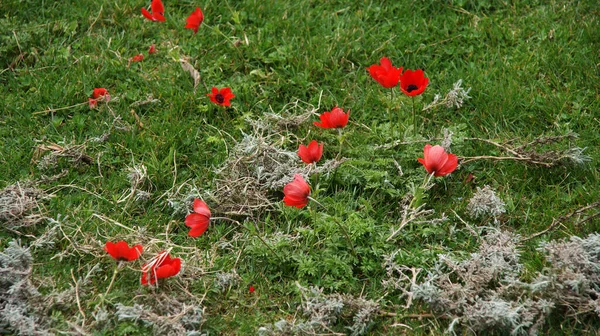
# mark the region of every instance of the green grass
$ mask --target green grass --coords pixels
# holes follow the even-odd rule
[[[65,176],[41,186],[55,195],[43,204],[46,217],[68,216],[65,235],[60,233],[54,249],[35,252],[34,278],[46,292],[71,286],[71,268],[79,278],[98,262],[102,270],[93,279],[95,289],[84,295],[83,310],[93,312],[110,279],[113,262],[102,252],[102,243],[131,233],[94,215],[99,214],[130,227],[143,227],[146,233],[139,241],[164,240],[168,222],[174,254],[195,257],[187,262],[204,270],[164,281],[157,292],[179,296],[183,287],[192,294],[188,301],[206,307],[203,331],[219,334],[253,334],[260,326],[296,316],[302,298],[294,282],[379,301],[383,310],[404,315],[403,300],[382,288],[382,256],[399,249],[398,263],[430,269],[440,253],[474,250],[477,244],[450,210],[467,219],[465,207],[476,186],[492,185],[509,207],[500,226],[526,236],[542,230],[558,217],[599,199],[599,131],[599,14],[595,1],[451,1],[447,2],[299,1],[165,2],[167,23],[150,23],[139,14],[146,1],[5,1],[0,4],[0,177],[0,187],[68,170]],[[278,112],[297,99],[320,107],[319,114],[337,105],[352,112],[343,155],[349,159],[333,175],[321,177],[318,200],[325,208],[311,204],[310,211],[284,208],[250,219],[245,229],[219,219],[198,239],[188,238],[183,216],[174,216],[161,195],[187,181],[204,191],[213,187],[214,168],[220,166],[235,142],[252,130],[245,117],[258,118],[271,111]],[[571,145],[584,148],[592,160],[583,166],[546,168],[517,162],[475,161],[461,166],[453,175],[440,179],[426,197],[428,206],[451,217],[444,225],[407,228],[392,242],[385,241],[400,215],[398,205],[413,183],[421,183],[425,172],[415,158],[422,156],[423,143],[375,149],[411,134],[411,101],[397,91],[394,100],[364,70],[384,56],[406,69],[424,68],[431,85],[416,101],[419,106],[431,102],[435,93],[445,94],[459,78],[472,96],[461,109],[436,108],[423,115],[419,138],[440,137],[442,128],[453,129],[457,137],[530,141],[542,135],[580,134]],[[52,171],[41,170],[31,160],[38,143],[86,144],[86,153],[95,159],[92,165],[75,165],[63,159]],[[231,87],[236,96],[227,112],[211,104],[201,83],[195,94],[193,81],[176,60],[187,55],[207,86]],[[132,126],[129,131],[115,130],[105,143],[87,141],[108,131],[115,118],[104,104],[91,111],[86,104],[62,110],[51,110],[86,102],[94,87],[105,87],[117,100],[108,104],[114,113]],[[127,168],[138,164],[147,166],[152,196],[147,202],[128,204],[116,202],[128,189]],[[135,271],[125,269],[109,296],[108,310],[116,303],[132,304],[138,295],[153,295],[151,290],[140,288]],[[441,333],[449,321],[432,319],[432,323],[381,316],[369,329],[376,334],[397,334],[402,328],[389,327],[395,323],[408,323],[421,333]],[[294,132],[300,139],[325,141],[325,159],[337,155],[335,133],[313,127],[314,117]],[[563,328],[577,334],[598,325],[596,318],[580,323],[554,315],[543,332],[554,335]],[[452,148],[458,156],[501,155],[496,147],[472,141],[458,141]],[[563,226],[542,237],[551,239],[597,232],[600,224],[597,219],[582,226]],[[238,285],[221,292],[213,283],[215,272],[230,272],[234,267],[241,278]],[[535,250],[539,238],[522,247],[529,272],[542,271],[543,261]],[[24,230],[23,236],[6,230],[0,236],[3,247],[14,237],[26,242],[44,232],[46,224]],[[204,11],[205,21],[196,35],[183,28],[186,18],[197,5]],[[66,330],[79,313],[75,305],[55,312],[58,330]],[[275,243],[275,256],[256,236],[271,237],[276,231],[298,236],[296,240]],[[137,332],[128,322],[114,322],[119,335]],[[141,52],[146,55],[145,61],[128,65],[129,58]],[[290,137],[282,142],[287,149],[295,151],[299,143]],[[135,106],[150,95],[160,102]],[[147,56],[147,49],[155,42],[159,53]],[[409,312],[429,312],[419,302]],[[110,329],[92,325],[91,332],[107,333]],[[172,245],[158,242],[151,253]],[[474,184],[463,183],[470,173],[476,177]],[[74,245],[73,241],[95,248],[90,251]],[[343,319],[334,331],[346,332]],[[399,177],[394,158],[402,167],[404,175]],[[70,254],[62,260],[52,257],[61,252]],[[144,128],[140,128],[131,110],[139,116]],[[398,113],[402,119],[401,129],[395,126]],[[220,243],[230,241],[230,248],[218,248]],[[248,293],[249,284],[256,286],[256,293]],[[274,192],[273,202],[283,196]]]

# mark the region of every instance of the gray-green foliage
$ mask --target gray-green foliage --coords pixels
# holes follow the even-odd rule
[[[545,318],[554,310],[567,310],[575,312],[593,312],[600,315],[600,306],[597,299],[600,294],[600,235],[592,234],[584,238],[574,236],[566,240],[556,240],[541,244],[539,249],[544,255],[548,264],[545,270],[529,281],[521,280],[523,266],[518,249],[518,236],[504,231],[494,231],[485,236],[477,252],[471,254],[469,258],[460,261],[456,257],[441,256],[434,269],[430,270],[425,280],[412,286],[413,297],[427,302],[435,311],[448,315],[452,320],[447,331],[454,332],[461,327],[476,333],[491,329],[509,332],[514,335],[536,334],[546,322]]]
[[[20,335],[53,335],[47,329],[46,321],[44,321],[43,312],[39,310],[39,305],[36,301],[41,297],[35,286],[31,283],[32,261],[32,257],[29,249],[22,247],[18,241],[12,240],[0,255],[0,332],[12,331]]]

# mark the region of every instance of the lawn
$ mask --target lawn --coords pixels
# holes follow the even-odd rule
[[[596,1],[250,1],[164,1],[164,21],[146,19],[140,9],[152,10],[149,1],[85,1],[3,0],[0,4],[0,152],[0,334],[194,335],[441,334],[445,331],[468,334],[590,334],[600,328],[600,236],[595,234],[600,228],[600,83],[600,13]],[[410,97],[396,85],[385,89],[367,71],[384,57],[405,71],[422,69],[429,81],[422,93]],[[458,166],[447,174],[418,162],[428,144],[457,156]],[[129,261],[117,261],[105,250],[107,242],[123,241],[144,248]],[[310,185],[310,200],[299,196],[299,208],[282,201],[297,173]],[[324,145],[321,159],[306,165],[296,152],[313,140]],[[338,106],[349,122],[336,130],[315,126]],[[156,273],[163,251],[181,261],[182,267]],[[212,88],[231,88],[230,106],[221,106],[221,97],[211,96]],[[198,7],[204,18],[197,30],[183,28]],[[205,232],[193,235],[185,222],[201,226],[211,217]],[[193,205],[196,199],[204,201],[211,215]]]

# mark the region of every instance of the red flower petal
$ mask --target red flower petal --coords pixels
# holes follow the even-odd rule
[[[154,21],[154,19],[152,15],[149,11],[144,8],[141,8],[142,15],[148,19]]]
[[[153,0],[151,4],[151,8],[154,15],[155,14],[164,15],[164,6],[161,0]]]
[[[205,202],[199,199],[195,199],[193,203],[193,211],[199,214],[201,214],[209,218],[210,218],[211,214],[210,210]]]
[[[415,71],[410,70],[406,70],[400,77],[400,87],[402,92],[409,96],[414,96],[422,94],[428,85],[429,79],[424,77],[424,71],[419,69]]]
[[[94,88],[92,95],[92,98],[97,99],[106,95],[108,95],[108,91],[104,88]]]
[[[312,163],[317,162],[321,159],[323,152],[323,144],[318,144],[316,140],[312,140],[308,146],[300,145],[298,150],[298,154],[302,161],[308,164]]]
[[[444,148],[438,145],[432,147],[431,145],[427,144],[424,148],[424,158],[418,158],[417,160],[422,164],[423,164],[426,170],[429,174],[433,174],[437,177],[444,176],[451,173],[456,169],[458,161],[458,157],[453,154],[449,154],[445,152]]]
[[[436,177],[443,176],[444,176],[453,172],[457,167],[458,162],[458,158],[456,155],[452,154],[448,154],[448,158],[446,162],[435,175]]]
[[[402,71],[402,67],[398,68],[393,67],[391,62],[387,57],[382,57],[380,61],[380,65],[375,64],[367,68],[372,78],[379,82],[383,87],[387,88],[391,88],[398,85]]]
[[[110,255],[115,259],[119,261],[132,261],[138,259],[142,252],[142,245],[136,245],[130,248],[125,241],[120,241],[116,243],[106,242],[104,249]]]
[[[157,279],[166,278],[171,277],[178,274],[180,272],[181,266],[181,260],[178,258],[173,258],[168,261],[168,263],[162,263],[164,264],[157,268],[156,267],[156,271],[155,275]]]
[[[152,284],[156,283],[157,279],[165,278],[173,276],[179,273],[181,269],[181,258],[171,258],[169,254],[166,254],[166,252],[163,252],[153,258],[151,262],[142,266],[142,274],[141,281],[142,285]]]
[[[231,89],[227,87],[220,89],[220,90],[215,87],[212,88],[212,93],[207,95],[213,103],[223,106],[230,106],[230,99],[234,98],[235,96],[231,91]]]
[[[302,208],[308,204],[308,197],[310,194],[310,186],[306,182],[300,174],[296,174],[293,181],[285,185],[283,189],[284,195],[283,202],[288,206],[293,206],[298,208]]]
[[[323,128],[342,128],[346,126],[348,122],[349,118],[350,112],[346,113],[339,107],[334,107],[331,112],[323,112],[320,116],[321,123],[315,122],[314,121],[314,125]]]
[[[165,22],[166,20],[166,18],[161,14],[156,13],[152,15],[154,20],[153,21]]]
[[[200,8],[197,7],[195,11],[191,13],[189,17],[187,19],[187,23],[185,27],[184,28],[192,29],[196,34],[199,28],[199,27],[203,21],[204,17],[202,12]]]
[[[191,228],[191,229],[188,235],[192,237],[197,237],[204,233],[207,229],[209,224],[209,218],[204,215],[199,214],[195,213],[190,213],[192,214],[187,215],[185,221],[185,225]]]

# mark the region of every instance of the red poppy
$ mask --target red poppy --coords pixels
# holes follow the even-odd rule
[[[215,87],[212,88],[212,93],[206,95],[210,97],[211,102],[215,103],[222,106],[230,106],[230,99],[234,98],[235,96],[231,91],[231,89],[227,87],[220,89],[220,90]]]
[[[195,199],[193,203],[193,213],[186,216],[185,222],[186,226],[190,227],[191,229],[188,234],[190,236],[195,238],[203,234],[207,230],[211,216],[211,212],[206,203],[199,199]]]
[[[190,15],[187,19],[187,23],[185,27],[183,28],[188,28],[193,30],[196,34],[199,28],[199,27],[203,21],[204,18],[203,13],[200,8],[196,8],[196,10],[190,14]]]
[[[152,44],[149,48],[149,49],[148,53],[151,54],[153,54],[157,52],[155,45],[156,44]]]
[[[334,107],[330,112],[323,112],[320,116],[321,123],[315,122],[314,121],[314,125],[323,128],[342,128],[346,126],[349,118],[350,112],[344,113],[343,109],[338,107]]]
[[[103,97],[106,102],[110,101],[110,95],[106,89],[104,88],[94,88],[92,95],[92,96],[93,99],[97,99]]]
[[[97,107],[97,103],[98,103],[96,99],[90,98],[88,98],[88,101],[90,109],[93,109]]]
[[[402,71],[402,67],[398,68],[393,67],[391,62],[387,57],[382,57],[380,61],[380,65],[375,64],[367,68],[371,76],[385,88],[391,88],[398,85]]]
[[[129,60],[132,62],[139,62],[143,60],[144,59],[144,55],[143,54],[139,54],[137,55],[136,55]]]
[[[453,154],[449,154],[445,152],[444,148],[438,145],[432,147],[431,145],[427,144],[424,148],[424,158],[418,158],[418,161],[423,164],[427,172],[430,174],[434,173],[436,177],[444,176],[453,172],[457,168],[458,160],[457,156]]]
[[[161,0],[153,0],[151,4],[151,7],[152,13],[149,12],[144,8],[141,9],[143,16],[152,21],[158,21],[163,22],[166,20],[164,16],[164,7]]]
[[[424,76],[423,70],[419,69],[415,71],[410,70],[406,70],[400,77],[400,87],[402,92],[409,96],[414,96],[422,94],[427,86],[429,81],[429,79]]]
[[[318,144],[316,140],[312,140],[307,147],[301,144],[298,150],[298,154],[302,161],[308,164],[318,162],[321,158],[323,153],[324,143]]]
[[[141,254],[143,249],[141,245],[137,245],[130,247],[128,245],[125,241],[120,241],[116,243],[110,242],[106,242],[104,249],[107,253],[111,255],[115,260],[120,261],[132,261],[138,259]]]
[[[293,181],[284,186],[283,190],[284,194],[283,202],[288,206],[293,206],[298,208],[302,208],[308,204],[308,198],[310,194],[310,187],[300,174],[295,174]]]
[[[175,275],[179,273],[181,269],[181,258],[173,258],[166,252],[161,252],[148,263],[142,266],[142,274],[141,281],[142,285],[153,284],[157,282],[157,279],[167,278]]]
[[[256,292],[255,291],[255,289],[253,285],[252,284],[249,288],[249,292],[252,293]]]

